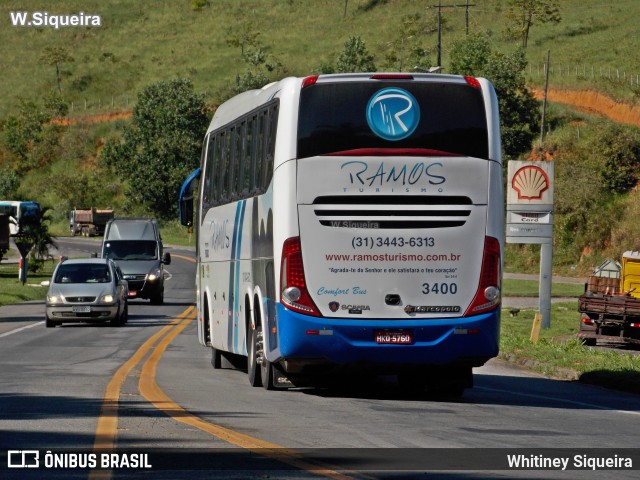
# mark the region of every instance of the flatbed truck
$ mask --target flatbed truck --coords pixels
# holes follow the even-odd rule
[[[586,345],[596,345],[598,341],[609,342],[622,342],[632,344],[640,344],[640,251],[628,251],[623,254],[619,279],[609,279],[605,282],[598,282],[599,278],[590,277],[585,289],[585,293],[579,297],[578,310],[581,314],[579,330],[577,336],[583,340]]]

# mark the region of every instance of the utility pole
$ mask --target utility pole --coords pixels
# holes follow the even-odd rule
[[[540,138],[541,150],[544,139],[545,121],[546,108],[547,104],[548,83],[550,64],[550,50],[548,50],[547,57],[545,72],[545,81],[544,92],[542,113],[541,124],[541,136]]]
[[[434,6],[426,7],[429,8],[438,8],[437,21],[437,66],[441,66],[441,56],[442,46],[441,42],[442,20],[442,9],[446,8],[465,7],[466,13],[465,12],[466,35],[468,35],[469,31],[469,7],[477,5],[475,4],[470,4],[468,0],[466,0],[466,4],[453,4],[443,5],[441,0],[439,0],[438,5]]]
[[[466,1],[465,18],[465,35],[469,36],[469,0]]]
[[[441,0],[439,0],[438,9],[437,33],[437,66],[441,66],[442,65],[441,58],[441,13],[442,9]]]

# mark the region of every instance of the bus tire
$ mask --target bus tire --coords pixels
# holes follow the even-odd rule
[[[417,395],[424,391],[427,384],[427,373],[421,369],[410,369],[398,373],[397,378],[399,386],[404,393],[412,395]]]
[[[249,349],[248,353],[247,368],[248,376],[250,385],[254,387],[258,387],[262,386],[262,382],[261,367],[258,363],[257,350],[259,327],[250,330]]]
[[[222,355],[220,351],[218,349],[211,347],[211,364],[214,369],[220,369],[222,366]]]
[[[261,382],[264,389],[269,390],[275,390],[275,384],[274,380],[275,372],[275,368],[272,363],[267,360],[263,357],[262,365],[260,366]]]

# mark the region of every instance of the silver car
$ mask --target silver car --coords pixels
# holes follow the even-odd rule
[[[66,260],[58,264],[49,283],[49,288],[46,299],[46,327],[51,328],[66,322],[104,322],[109,321],[112,326],[120,326],[127,322],[128,316],[128,285],[120,270],[112,260],[104,258]]]

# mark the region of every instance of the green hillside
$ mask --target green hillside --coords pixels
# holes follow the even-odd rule
[[[161,80],[186,78],[214,105],[227,98],[239,79],[249,72],[260,72],[272,81],[290,75],[305,76],[335,64],[348,37],[362,37],[379,70],[412,70],[419,60],[423,67],[437,65],[438,12],[436,0],[155,0],[149,3],[131,0],[91,0],[25,1],[5,0],[0,4],[0,64],[3,74],[0,101],[0,193],[15,174],[14,196],[38,201],[50,208],[54,234],[64,234],[67,211],[74,206],[111,206],[121,214],[150,215],[125,197],[126,184],[99,159],[106,140],[120,137],[127,119],[91,124],[89,116],[131,111],[144,88]],[[585,273],[605,256],[617,257],[623,250],[640,249],[639,193],[611,187],[626,183],[629,172],[640,178],[640,130],[617,130],[609,121],[553,103],[547,110],[547,134],[543,154],[556,160],[556,211],[554,260],[560,274]],[[635,41],[640,5],[639,0],[558,0],[560,22],[542,23],[534,16],[526,50],[529,66],[526,72],[528,86],[540,89],[544,82],[544,62],[551,51],[550,89],[595,90],[629,105],[636,105],[640,91],[640,54]],[[512,23],[509,0],[473,0],[466,9],[463,1],[441,3],[441,63],[446,74],[453,43],[468,33],[487,37],[494,52],[511,53],[522,44],[521,38],[509,38],[505,32]],[[7,128],[18,116],[28,127],[47,97],[58,91],[70,108],[67,116],[80,122],[70,127],[49,123],[20,159],[7,146]],[[506,264],[521,271],[537,271],[539,257],[535,246],[509,246]],[[98,19],[100,26],[60,26],[64,15],[89,24]],[[262,62],[258,68],[242,56],[243,48],[250,58]],[[48,25],[26,26],[28,22],[42,23],[46,17]]]
[[[86,101],[88,110],[130,107],[141,88],[155,81],[178,77],[192,79],[197,89],[215,101],[221,89],[233,84],[237,76],[248,68],[241,58],[241,46],[229,46],[240,37],[253,38],[267,51],[269,62],[278,67],[270,73],[273,79],[288,75],[306,75],[325,63],[333,63],[348,36],[360,36],[374,55],[379,70],[411,69],[413,65],[407,64],[411,48],[417,45],[429,52],[428,63],[435,65],[437,58],[437,1],[406,0],[211,0],[199,10],[193,10],[192,0],[142,2],[131,0],[99,0],[18,1],[8,0],[0,4],[0,66],[3,73],[3,94],[0,98],[0,117],[16,109],[19,98],[31,98],[56,88],[56,67],[41,60],[48,47],[63,48],[73,60],[59,64],[62,93],[66,101],[73,102],[74,113],[83,113]],[[544,81],[540,69],[550,48],[553,70],[552,84],[596,87],[611,91],[640,73],[640,54],[635,41],[640,3],[636,0],[603,1],[559,0],[561,23],[533,24],[527,46],[532,83]],[[469,33],[487,33],[497,50],[508,51],[522,42],[505,38],[504,31],[507,24],[507,0],[475,0],[468,9]],[[40,13],[41,17],[73,14],[100,15],[100,27],[13,26],[16,12]],[[466,33],[465,7],[442,8],[441,62],[446,70],[451,43]],[[409,15],[419,15],[420,34],[408,35],[402,22]],[[617,94],[630,100],[638,89],[636,80],[636,88],[620,88]],[[385,58],[391,49],[396,55],[395,65],[386,65]],[[466,2],[443,2],[461,5]]]

